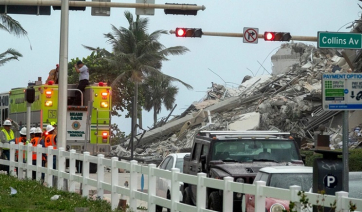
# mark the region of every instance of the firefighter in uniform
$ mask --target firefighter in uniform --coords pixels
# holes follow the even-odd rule
[[[53,149],[57,149],[57,136],[54,131],[55,128],[51,125],[47,125],[46,130],[48,134],[49,135],[46,135],[44,143],[44,147],[47,148],[50,146],[53,146]],[[53,169],[56,169],[56,157],[54,154],[53,159]]]
[[[34,147],[38,147],[36,146],[42,143],[44,144],[44,143],[42,139],[42,134],[43,132],[40,127],[36,127],[38,128],[31,128],[30,133],[32,139],[31,140],[32,146]],[[37,156],[36,152],[33,152],[32,157],[32,165],[36,165],[36,162]],[[36,178],[36,171],[32,171],[32,179],[35,180]],[[45,161],[45,159],[46,158],[42,157],[42,161]]]
[[[14,123],[15,127],[19,127],[18,126],[16,123],[9,119],[8,119],[4,121],[3,126],[5,128],[0,131],[0,141],[3,143],[7,143],[14,142],[15,140],[15,136],[13,131],[11,128],[11,127]],[[11,159],[10,158],[10,149],[8,148],[3,148],[2,151],[1,158],[7,160]],[[4,171],[7,171],[8,175],[9,173],[9,166],[3,166]]]

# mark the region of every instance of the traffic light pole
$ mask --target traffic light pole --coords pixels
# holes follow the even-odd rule
[[[242,33],[234,33],[216,32],[204,32],[203,30],[202,36],[214,36],[231,37],[244,37],[244,34]],[[304,41],[317,42],[317,37],[311,36],[292,36],[291,40],[298,41]],[[260,39],[264,39],[264,34],[258,34],[258,38]],[[175,34],[175,30],[170,30],[170,34]]]
[[[72,7],[105,7],[128,8],[143,8],[148,9],[146,8],[153,9],[168,9],[191,10],[204,10],[207,8],[203,5],[201,6],[187,5],[180,5],[162,4],[158,4],[136,3],[125,3],[111,2],[89,1],[70,1],[66,3]],[[54,0],[0,0],[0,5],[12,5],[35,6],[62,6],[64,1]]]
[[[207,8],[204,6],[184,5],[185,4],[180,5],[166,4],[163,5],[159,4],[135,3],[123,3],[111,2],[89,1],[48,0],[0,0],[0,5],[10,5],[33,6],[61,6],[61,18],[60,41],[60,46],[59,61],[60,67],[59,78],[58,115],[58,148],[61,147],[66,148],[66,123],[67,101],[67,88],[68,80],[67,78],[68,56],[69,18],[69,7],[107,7],[130,8],[170,9],[189,10],[204,10]]]

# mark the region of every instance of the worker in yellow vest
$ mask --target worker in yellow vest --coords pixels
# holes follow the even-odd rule
[[[0,132],[0,141],[3,143],[7,143],[14,142],[15,140],[15,135],[12,129],[11,128],[14,124],[15,128],[18,128],[18,125],[10,119],[8,119],[4,121],[3,126],[4,127]],[[3,148],[2,150],[1,157],[2,159],[9,160],[10,158],[10,149],[8,148]],[[8,174],[10,174],[9,171],[9,166],[4,166],[4,171],[7,171]]]

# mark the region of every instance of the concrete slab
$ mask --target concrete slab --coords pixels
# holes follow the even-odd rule
[[[260,124],[260,113],[256,112],[251,112],[253,113],[248,113],[240,115],[239,119],[237,120],[233,123],[229,125],[229,129],[233,131],[242,131],[253,130],[258,128]]]

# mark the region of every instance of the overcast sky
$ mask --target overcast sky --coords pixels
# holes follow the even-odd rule
[[[357,0],[275,0],[185,0],[181,1],[173,0],[166,1],[156,0],[156,4],[173,3],[184,3],[202,5],[206,6],[206,10],[198,12],[198,16],[165,15],[163,10],[157,8],[154,16],[142,16],[150,18],[149,33],[159,29],[173,30],[177,27],[197,27],[206,32],[225,32],[242,33],[244,27],[259,28],[259,33],[266,31],[274,31],[289,32],[293,35],[304,36],[317,36],[317,31],[335,31],[346,32],[350,31],[342,26],[359,18],[360,12]],[[258,62],[264,62],[264,67],[271,73],[271,63],[269,54],[276,51],[282,42],[266,42],[260,39],[258,44],[244,44],[242,38],[204,36],[200,38],[177,38],[174,34],[162,36],[160,40],[166,47],[182,45],[190,49],[186,55],[169,57],[169,61],[163,63],[162,72],[180,79],[192,85],[195,89],[189,90],[176,83],[179,88],[174,115],[180,114],[193,102],[201,99],[212,82],[221,83],[228,82],[229,87],[240,83],[245,75],[251,75],[249,69],[256,73],[260,66]],[[51,10],[51,16],[19,15],[10,15],[15,19],[27,30],[30,43],[27,38],[9,35],[4,31],[0,31],[0,53],[9,48],[14,48],[24,55],[19,61],[11,61],[0,67],[0,92],[6,92],[15,87],[25,87],[29,81],[34,81],[39,77],[46,79],[50,70],[59,62],[60,22],[60,11]],[[111,49],[103,34],[111,31],[111,25],[128,27],[123,11],[128,10],[135,14],[135,8],[112,8],[110,17],[91,16],[91,8],[87,8],[86,11],[70,11],[69,24],[69,61],[73,58],[83,58],[92,53],[81,45]],[[130,120],[120,117],[111,120],[119,125],[121,130],[130,133]],[[143,113],[144,127],[153,125],[152,111]],[[159,117],[166,116],[169,112],[163,109]],[[124,0],[116,2],[134,3],[135,1]],[[212,70],[222,77],[221,79],[208,69]],[[257,75],[262,74],[262,67]],[[316,43],[308,43],[316,46]]]

